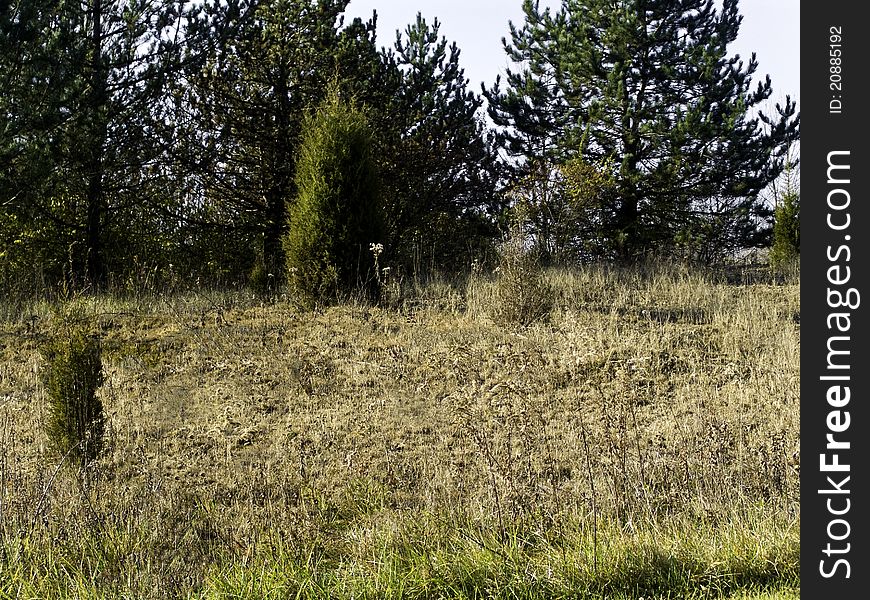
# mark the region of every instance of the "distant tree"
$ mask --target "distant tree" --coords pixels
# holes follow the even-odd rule
[[[372,132],[365,115],[354,102],[341,99],[338,87],[334,85],[325,101],[303,122],[303,136],[296,165],[297,197],[288,199],[288,229],[284,242],[289,283],[302,304],[308,306],[337,299],[340,295],[360,290],[374,292],[369,286],[376,280],[372,245],[384,243],[383,217],[378,192],[378,178],[373,150]]]
[[[175,92],[179,143],[174,152],[178,178],[186,198],[180,218],[199,235],[209,232],[232,235],[249,266],[255,258],[263,269],[279,278],[282,272],[282,240],[287,222],[287,200],[297,196],[294,174],[305,112],[323,101],[328,80],[337,76],[351,90],[357,81],[374,80],[379,61],[374,42],[374,22],[355,21],[344,27],[342,15],[349,0],[210,0],[198,25],[200,45],[190,51],[197,55],[184,77],[178,80]]]
[[[0,192],[6,223],[15,222],[14,243],[29,250],[30,259],[43,257],[49,270],[68,264],[68,276],[101,288],[111,270],[129,259],[150,213],[149,173],[160,155],[160,120],[153,109],[159,104],[164,84],[172,70],[183,33],[184,2],[169,0],[85,0],[73,3],[47,0],[0,5],[0,77],[7,85],[0,105],[0,156],[7,178]]]
[[[725,0],[720,10],[712,0],[564,0],[559,11],[541,10],[537,1],[524,0],[525,24],[521,29],[511,25],[511,43],[505,42],[506,53],[521,69],[508,72],[504,91],[498,82],[486,92],[491,119],[502,128],[502,145],[513,158],[515,178],[522,178],[542,159],[561,165],[579,160],[597,173],[606,169],[614,184],[598,195],[585,220],[598,237],[603,254],[628,258],[650,250],[690,248],[700,237],[705,248],[708,234],[719,236],[717,243],[741,246],[759,243],[757,225],[764,220],[759,192],[781,173],[787,146],[799,136],[799,116],[791,99],[776,107],[775,118],[750,112],[773,93],[769,76],[752,91],[750,82],[758,66],[754,54],[745,65],[739,56],[729,57],[726,47],[736,39],[741,20],[735,0]],[[582,182],[568,180],[568,187],[582,187]]]
[[[770,258],[771,264],[776,267],[784,265],[800,256],[800,193],[798,164],[799,160],[799,144],[795,144],[790,151],[787,160],[785,170],[781,176],[771,187],[772,199],[775,206],[774,213],[773,237]]]
[[[800,253],[800,222],[799,218],[800,208],[800,197],[795,191],[782,196],[782,203],[776,209],[774,215],[773,243],[771,251],[770,261],[774,265],[781,265],[798,257]]]
[[[404,261],[428,248],[431,259],[439,266],[454,267],[461,256],[495,234],[493,223],[500,206],[497,190],[496,156],[492,141],[478,113],[483,100],[468,89],[468,81],[460,64],[460,49],[439,34],[440,24],[436,18],[430,26],[419,12],[415,21],[402,32],[397,31],[394,48],[384,50],[384,66],[391,88],[390,95],[382,104],[374,104],[374,119],[378,129],[383,187],[391,244]]]

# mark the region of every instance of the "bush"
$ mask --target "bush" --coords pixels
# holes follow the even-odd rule
[[[770,257],[770,264],[775,267],[782,267],[795,260],[799,257],[800,249],[800,221],[799,217],[800,201],[799,197],[796,193],[792,192],[783,195],[781,204],[776,208],[774,215],[773,242]]]
[[[324,103],[303,122],[303,136],[296,172],[297,198],[288,208],[289,224],[284,244],[290,289],[304,306],[337,299],[341,294],[361,289],[371,297],[377,290],[371,245],[383,240],[383,217],[378,198],[377,174],[372,149],[372,134],[366,117],[354,103],[341,100],[337,88],[333,85]]]
[[[88,335],[84,329],[76,328],[59,335],[40,350],[46,364],[42,378],[48,401],[48,412],[45,429],[50,445],[63,458],[67,457],[83,466],[95,460],[102,449],[105,426],[105,419],[102,403],[96,392],[104,381],[99,340]]]
[[[278,291],[278,286],[276,277],[266,266],[262,257],[258,256],[250,273],[248,279],[248,284],[251,290],[261,298],[266,299],[271,299],[275,297]]]
[[[499,261],[492,308],[492,317],[499,324],[525,326],[548,318],[553,306],[554,290],[543,278],[543,271],[537,254],[526,247],[525,238],[521,225],[515,225],[508,238],[504,241],[499,250]]]

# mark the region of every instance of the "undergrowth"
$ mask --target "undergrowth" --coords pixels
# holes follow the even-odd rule
[[[795,598],[799,596],[799,282],[738,285],[689,269],[589,269],[540,271],[551,301],[548,317],[516,327],[492,319],[498,275],[477,275],[466,283],[447,280],[402,296],[390,309],[358,302],[303,313],[279,293],[269,299],[242,291],[154,292],[148,301],[114,295],[78,298],[100,340],[103,385],[97,391],[105,414],[104,444],[84,483],[75,470],[62,469],[43,428],[52,397],[42,382],[41,347],[56,335],[58,302],[19,302],[0,319],[0,598]]]

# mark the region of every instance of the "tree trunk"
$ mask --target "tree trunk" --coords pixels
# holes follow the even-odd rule
[[[105,286],[107,277],[103,244],[103,226],[104,200],[103,177],[104,173],[103,154],[107,130],[104,112],[106,101],[106,93],[107,75],[105,71],[102,48],[102,0],[95,0],[92,9],[91,62],[91,92],[87,107],[90,129],[87,169],[87,178],[88,182],[86,196],[87,209],[86,224],[86,276],[89,283],[97,289],[101,289]]]
[[[263,261],[266,272],[272,274],[275,281],[281,280],[283,271],[283,254],[282,247],[283,225],[285,218],[285,197],[277,190],[273,190],[267,201],[267,222],[264,229],[263,248]]]
[[[102,243],[102,175],[99,170],[89,175],[87,198],[86,245],[86,273],[87,281],[97,289],[103,288],[106,282],[106,271]],[[101,170],[101,160],[91,164]]]
[[[270,167],[272,174],[271,184],[266,195],[266,222],[263,241],[263,258],[265,270],[273,275],[273,281],[277,283],[283,280],[284,262],[282,242],[287,216],[286,208],[293,181],[292,162],[290,115],[292,109],[290,105],[289,73],[282,61],[273,86],[276,100],[275,106],[276,144],[273,163]]]

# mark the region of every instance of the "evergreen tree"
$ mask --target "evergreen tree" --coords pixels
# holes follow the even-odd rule
[[[374,22],[365,23],[358,19],[344,28],[342,14],[349,0],[213,0],[198,23],[200,46],[192,51],[198,56],[176,89],[177,119],[180,141],[175,154],[184,193],[191,197],[183,202],[182,219],[202,230],[224,230],[242,242],[244,256],[256,255],[262,267],[277,278],[281,273],[281,239],[285,231],[287,200],[296,196],[294,173],[305,111],[323,101],[327,81],[334,76],[346,82],[372,79],[372,63],[379,64],[374,44]]]
[[[0,2],[0,131],[0,279],[4,284],[25,279],[29,264],[45,262],[36,256],[37,249],[31,240],[35,226],[30,204],[39,195],[44,180],[51,169],[48,135],[57,125],[60,115],[52,107],[59,102],[57,95],[65,79],[54,61],[66,58],[63,51],[68,46],[62,29],[54,29],[55,35],[49,38],[44,33],[52,24],[52,17],[58,10],[59,1],[53,0],[32,0],[27,2]]]
[[[383,241],[383,217],[378,196],[376,162],[372,152],[372,132],[365,115],[355,104],[341,100],[337,86],[333,87],[326,100],[303,124],[303,138],[296,167],[297,198],[288,203],[289,225],[284,243],[290,284],[298,299],[305,305],[336,299],[340,295],[366,288],[377,279],[371,268],[375,265],[372,248]]]
[[[96,392],[104,381],[100,340],[90,335],[84,327],[65,324],[62,331],[39,349],[46,364],[42,376],[47,402],[47,417],[45,423],[45,431],[49,442],[55,452],[64,460],[69,457],[83,468],[97,458],[103,448],[106,420],[102,402]]]
[[[159,104],[163,85],[173,65],[182,32],[183,3],[166,0],[87,0],[80,2],[25,0],[12,6],[12,19],[4,6],[0,38],[5,55],[0,76],[9,82],[11,108],[0,107],[4,120],[0,143],[4,169],[11,181],[2,182],[7,224],[14,219],[16,241],[30,249],[30,259],[44,258],[53,279],[60,264],[69,264],[68,276],[98,287],[105,285],[109,271],[132,257],[128,252],[149,216],[148,170],[155,167],[160,151],[159,122],[153,109]]]
[[[543,159],[563,166],[575,161],[587,166],[573,172],[606,171],[613,184],[599,194],[589,214],[605,252],[627,257],[664,246],[674,247],[712,231],[728,244],[749,245],[757,243],[758,223],[764,219],[764,207],[757,196],[782,170],[786,148],[798,136],[799,118],[789,97],[773,119],[761,113],[751,118],[751,111],[773,93],[769,76],[752,91],[750,82],[758,66],[754,54],[745,65],[739,56],[728,57],[727,46],[736,39],[741,20],[736,0],[724,0],[721,10],[710,0],[564,0],[558,12],[541,11],[536,1],[524,0],[525,23],[522,28],[511,27],[511,43],[505,42],[505,50],[514,62],[525,64],[520,72],[508,72],[506,90],[500,90],[500,82],[486,92],[493,121],[504,128],[503,145],[517,160],[517,172]],[[582,186],[582,182],[568,180],[568,186]]]
[[[798,258],[800,254],[800,212],[799,173],[797,167],[799,160],[799,144],[795,144],[789,153],[784,172],[772,187],[773,201],[775,205],[774,215],[773,236],[770,258],[770,263],[776,267],[782,266]]]
[[[800,222],[799,218],[800,208],[800,198],[797,193],[791,192],[783,196],[781,205],[776,208],[774,215],[773,242],[771,250],[770,262],[776,266],[784,264],[798,257],[800,253]]]
[[[431,27],[418,12],[416,20],[402,33],[397,30],[394,48],[384,51],[384,66],[392,84],[392,92],[379,113],[383,182],[392,247],[406,259],[423,248],[434,249],[435,261],[440,266],[453,265],[481,239],[494,235],[493,220],[499,209],[499,198],[496,192],[497,177],[493,145],[478,114],[483,100],[468,89],[468,82],[459,63],[460,49],[439,35],[440,24],[436,18]]]

